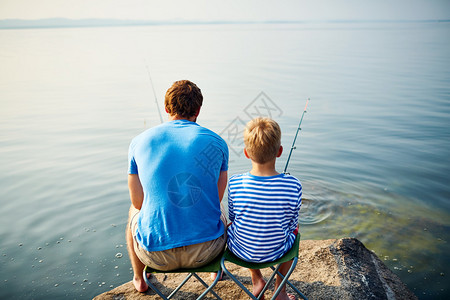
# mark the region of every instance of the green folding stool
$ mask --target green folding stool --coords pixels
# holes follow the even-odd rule
[[[193,275],[206,289],[197,299],[201,299],[206,296],[207,292],[211,292],[217,299],[222,300],[213,290],[214,286],[216,285],[220,278],[221,270],[221,260],[223,256],[223,252],[222,254],[217,256],[213,261],[206,265],[198,268],[185,268],[169,271],[161,271],[153,269],[148,266],[144,267],[143,276],[145,281],[149,287],[163,299],[167,300],[174,296]],[[185,278],[178,286],[170,295],[166,297],[154,284],[152,284],[147,276],[148,273],[189,273]],[[210,286],[195,273],[202,273],[204,272],[216,272],[219,274]]]
[[[290,286],[301,298],[307,300],[307,298],[302,294],[300,290],[293,285],[288,279],[294,270],[298,260],[300,233],[298,233],[294,243],[290,250],[282,257],[275,261],[262,263],[253,263],[242,260],[236,256],[228,249],[225,252],[222,258],[221,263],[222,270],[243,290],[253,299],[259,300],[267,289],[277,274],[281,276],[283,279],[278,289],[274,293],[272,299],[275,299],[281,291],[282,287],[286,284]],[[273,271],[265,286],[258,297],[255,297],[225,266],[226,261],[233,263],[242,267],[253,269],[262,269],[270,267]],[[284,277],[279,271],[281,264],[290,260],[294,261]]]

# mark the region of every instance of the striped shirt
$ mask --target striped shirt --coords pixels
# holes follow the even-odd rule
[[[297,228],[302,194],[302,187],[300,181],[291,175],[281,174],[275,176],[265,177],[254,176],[248,173],[230,176],[228,190],[228,207],[229,217],[232,223],[228,229],[228,248],[236,255],[242,259],[253,262],[264,262],[276,260],[284,255],[293,245],[295,238],[294,232]]]

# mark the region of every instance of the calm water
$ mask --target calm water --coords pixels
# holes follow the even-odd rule
[[[230,174],[247,171],[251,164],[241,153],[240,136],[234,137],[255,112],[272,116],[282,127],[285,152],[277,164],[282,172],[306,99],[311,99],[288,171],[302,180],[305,198],[301,213],[302,239],[320,239],[356,237],[372,250],[422,299],[449,298],[450,182],[450,38],[450,23],[438,23],[332,23],[265,25],[228,25],[6,30],[0,31],[0,266],[0,299],[60,299],[64,296],[79,299],[90,298],[132,279],[125,246],[124,233],[129,202],[126,180],[127,150],[131,137],[160,122],[147,71],[149,67],[160,108],[165,91],[175,80],[187,78],[197,83],[204,93],[205,102],[198,122],[221,134],[230,145]]]

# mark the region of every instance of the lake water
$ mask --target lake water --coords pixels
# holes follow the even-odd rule
[[[450,234],[450,22],[413,23],[332,23],[163,26],[0,30],[0,289],[0,299],[60,299],[65,296],[76,299],[91,298],[132,279],[124,238],[129,200],[127,186],[127,151],[130,140],[140,132],[161,122],[146,68],[150,71],[160,110],[165,92],[175,79],[191,79],[202,89],[205,100],[198,122],[222,135],[230,147],[230,174],[248,171],[251,163],[242,155],[241,137],[236,135],[255,113],[272,116],[282,128],[285,152],[277,163],[279,171],[283,170],[306,100],[310,100],[288,171],[302,181],[305,198],[300,217],[302,239],[322,239],[356,237],[377,254],[409,287],[421,299],[450,298],[449,248]]]

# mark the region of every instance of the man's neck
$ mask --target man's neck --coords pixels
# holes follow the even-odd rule
[[[187,120],[192,122],[196,122],[197,118],[197,116],[193,116],[189,118],[183,117],[176,115],[170,115],[169,113],[168,118],[169,121],[180,120]]]
[[[266,177],[273,176],[281,174],[277,172],[275,168],[275,163],[276,159],[272,159],[274,160],[262,164],[252,161],[252,168],[250,172],[250,174],[256,176]]]

